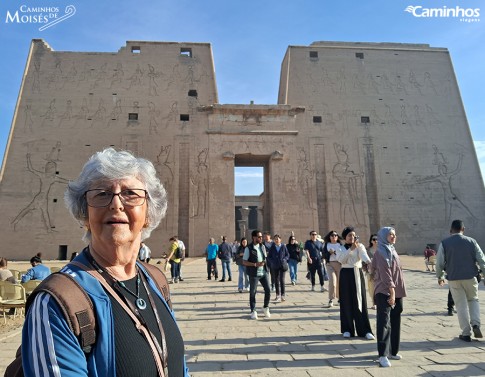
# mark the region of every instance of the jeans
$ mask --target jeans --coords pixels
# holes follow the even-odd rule
[[[296,282],[297,280],[298,265],[298,261],[290,258],[288,261],[289,269],[290,276],[291,282]]]
[[[383,356],[396,355],[399,350],[400,338],[401,316],[402,310],[403,312],[402,298],[396,298],[394,308],[391,307],[387,301],[389,296],[378,292],[375,297],[377,308],[376,328],[378,355]]]
[[[238,265],[238,270],[239,274],[238,281],[238,289],[240,289],[241,290],[249,287],[249,276],[247,275],[245,266],[241,265]]]
[[[171,269],[171,275],[174,280],[179,278],[180,274],[180,269],[179,271],[180,264],[173,261],[170,261]]]
[[[471,279],[461,280],[454,280],[448,282],[452,297],[455,303],[459,323],[463,336],[470,336],[472,328],[470,327],[475,325],[480,326],[480,310],[478,298],[478,283],[475,277]]]
[[[259,281],[263,287],[264,291],[264,308],[268,307],[269,305],[271,294],[269,283],[268,274],[266,273],[262,276],[249,276],[250,288],[250,308],[252,313],[255,309],[256,305],[256,292],[257,286]]]
[[[214,260],[207,260],[207,270],[208,280],[212,279],[211,278],[211,274],[212,270],[213,267],[214,271],[215,279],[218,279],[218,273],[216,259],[212,259]]]
[[[271,272],[274,277],[275,287],[277,296],[284,296],[285,294],[285,280],[286,272],[281,269],[272,269]]]
[[[222,268],[222,280],[225,280],[226,276],[226,271],[227,269],[228,277],[228,278],[232,280],[231,269],[231,260],[221,260]]]

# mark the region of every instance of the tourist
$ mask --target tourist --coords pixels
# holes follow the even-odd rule
[[[256,309],[256,290],[259,281],[264,289],[264,300],[263,313],[266,318],[270,318],[271,314],[269,308],[270,297],[271,293],[269,285],[266,261],[267,256],[265,247],[262,241],[262,233],[258,230],[252,230],[252,241],[245,250],[243,258],[243,263],[249,276],[250,286],[250,303],[251,319],[258,319],[258,315]]]
[[[7,268],[8,264],[8,260],[6,258],[2,257],[0,259],[0,281],[7,281],[11,283],[17,283],[16,279],[13,275],[11,271]]]
[[[377,344],[379,359],[379,365],[382,367],[391,367],[390,359],[395,360],[399,360],[403,357],[398,353],[400,344],[401,320],[401,314],[403,310],[403,298],[406,297],[406,292],[403,274],[400,259],[395,249],[396,236],[395,229],[391,227],[382,227],[377,234],[377,249],[372,259],[372,265],[370,269],[374,276],[375,290],[375,300],[377,304],[377,317],[376,322]]]
[[[273,236],[273,244],[269,250],[267,258],[268,264],[271,270],[271,274],[274,276],[276,293],[275,301],[277,302],[286,301],[285,292],[285,280],[286,272],[288,269],[288,265],[289,253],[287,249],[285,244],[281,242],[281,238],[278,233]]]
[[[181,258],[179,266],[179,281],[183,282],[184,280],[182,276],[182,263],[185,259],[186,255],[186,248],[184,242],[181,240],[179,238],[176,234],[174,237],[177,241],[180,252]]]
[[[338,302],[339,296],[338,290],[339,284],[339,276],[341,268],[341,264],[338,260],[338,254],[342,246],[340,242],[341,238],[337,232],[332,230],[324,238],[325,243],[323,256],[326,262],[326,268],[329,280],[329,298],[328,307],[332,307]]]
[[[49,267],[43,265],[42,261],[40,257],[36,255],[30,259],[30,263],[32,266],[25,274],[21,276],[21,283],[24,283],[30,280],[44,280],[48,276],[49,276],[51,272]]]
[[[444,286],[445,271],[452,297],[456,306],[457,314],[461,332],[459,339],[470,343],[472,331],[475,338],[483,338],[480,326],[480,310],[478,296],[478,282],[476,277],[478,273],[477,263],[483,272],[485,269],[485,256],[475,239],[464,235],[465,226],[462,220],[454,220],[451,225],[450,236],[442,241],[439,246],[438,250],[436,266],[436,274],[440,286]]]
[[[366,278],[367,284],[367,288],[373,305],[369,308],[375,311],[377,307],[375,301],[374,288],[374,277],[369,264],[363,262],[363,270]],[[371,261],[377,250],[378,243],[378,239],[377,234],[372,234],[369,239],[369,245],[367,249],[367,253]]]
[[[178,283],[180,279],[180,268],[182,251],[179,248],[178,242],[175,237],[171,237],[169,241],[170,243],[169,249],[167,255],[167,263],[170,264],[171,278],[170,283]]]
[[[40,292],[35,298],[26,314],[22,340],[22,354],[24,374],[28,376],[156,376],[164,374],[173,377],[188,377],[184,355],[184,342],[172,311],[154,280],[143,265],[137,262],[140,243],[156,228],[165,214],[167,206],[166,192],[156,175],[156,171],[152,163],[129,153],[109,148],[92,156],[85,165],[77,179],[69,183],[65,196],[68,208],[77,221],[85,225],[86,232],[83,239],[89,244],[67,267],[69,274],[86,292],[93,303],[96,317],[96,341],[88,354],[84,352],[80,343],[67,322],[57,303],[48,292]],[[134,325],[133,316],[147,318],[138,328]]]
[[[338,259],[342,266],[340,271],[339,282],[340,315],[341,329],[344,338],[348,338],[356,336],[363,337],[368,340],[376,339],[372,333],[368,315],[367,306],[365,282],[362,270],[362,262],[367,263],[371,261],[367,254],[364,246],[359,242],[359,238],[356,235],[353,227],[346,227],[342,232],[342,237],[345,243],[340,253],[337,254]]]
[[[222,269],[222,277],[220,282],[226,282],[226,270],[228,277],[227,281],[232,281],[231,265],[232,259],[232,246],[226,242],[226,238],[224,235],[222,238],[222,242],[219,246],[218,257],[221,261]]]
[[[310,231],[310,240],[306,240],[304,248],[307,256],[307,262],[310,276],[311,284],[311,290],[314,291],[315,289],[315,273],[317,273],[319,277],[319,281],[322,292],[326,291],[324,284],[323,268],[322,261],[323,243],[316,239],[318,235],[316,231]]]
[[[236,265],[238,266],[238,274],[239,272],[238,281],[238,292],[241,293],[245,290],[249,290],[249,278],[246,271],[246,267],[244,266],[243,261],[244,252],[248,244],[247,240],[244,236],[241,240],[239,245],[236,251],[235,258]]]
[[[298,243],[293,235],[289,237],[288,243],[286,247],[289,253],[289,257],[288,261],[290,277],[292,285],[296,285],[298,278],[298,264],[301,263],[302,257],[302,252]]]
[[[149,247],[143,242],[141,242],[138,256],[139,260],[143,262],[149,263],[149,262],[151,258],[151,251]]]
[[[216,281],[218,279],[217,260],[217,258],[219,247],[215,242],[215,239],[211,237],[209,241],[209,244],[207,245],[205,253],[207,265],[207,276],[208,276],[207,280],[211,280],[212,275],[214,275]]]

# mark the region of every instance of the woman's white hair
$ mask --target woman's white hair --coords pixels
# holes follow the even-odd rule
[[[167,194],[162,184],[156,175],[156,171],[152,163],[147,159],[135,157],[129,151],[117,151],[112,148],[108,148],[100,152],[95,153],[85,164],[78,178],[74,181],[69,182],[64,198],[66,205],[73,217],[83,225],[85,225],[88,218],[87,202],[85,196],[85,192],[93,188],[99,183],[109,181],[115,181],[134,177],[143,183],[147,192],[147,225],[143,228],[141,236],[142,240],[148,238],[153,230],[157,227],[162,219],[165,215],[167,207]],[[89,228],[82,239],[88,243],[92,237]]]

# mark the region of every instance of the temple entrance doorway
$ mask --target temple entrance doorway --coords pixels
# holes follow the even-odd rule
[[[269,157],[265,156],[264,158],[253,156],[237,155],[235,159],[234,173],[235,181],[235,234],[238,241],[245,236],[251,243],[251,233],[255,228],[264,231],[269,229],[270,219],[269,206],[266,205],[269,194],[268,183],[268,167]]]

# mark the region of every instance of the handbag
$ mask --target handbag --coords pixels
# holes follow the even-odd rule
[[[288,271],[289,268],[287,260],[283,259],[281,262],[281,269],[284,271]]]

